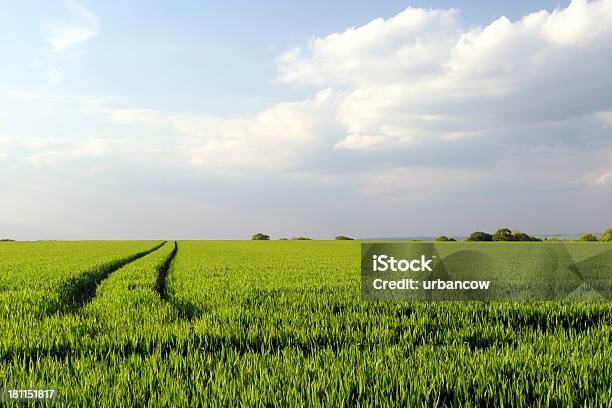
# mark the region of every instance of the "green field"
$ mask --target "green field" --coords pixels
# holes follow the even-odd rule
[[[612,406],[612,304],[608,302],[378,302],[361,300],[360,243],[352,241],[202,241],[150,242],[98,242],[0,243],[0,387],[57,387],[60,406],[349,406],[410,406],[433,405],[466,406]],[[600,244],[582,244],[586,253]]]

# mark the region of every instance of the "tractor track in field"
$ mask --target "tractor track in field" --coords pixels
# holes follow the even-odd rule
[[[161,300],[169,304],[178,311],[180,319],[191,320],[200,316],[204,313],[201,310],[189,302],[182,299],[177,299],[168,295],[167,290],[167,277],[170,269],[174,261],[178,251],[178,241],[174,241],[174,248],[173,250],[164,262],[158,271],[158,276],[156,290],[158,293]]]
[[[157,285],[157,291],[160,297],[163,301],[167,301],[166,284],[166,280],[168,272],[173,261],[176,255],[178,250],[178,246],[177,241],[174,241],[174,248],[173,250],[164,262],[159,270],[158,274]]]
[[[61,286],[59,290],[59,303],[51,306],[48,312],[51,314],[58,312],[69,312],[78,310],[91,301],[95,297],[97,286],[114,272],[127,265],[137,260],[158,250],[165,245],[168,241],[164,241],[147,250],[135,254],[109,263],[99,268],[87,271],[70,279]]]

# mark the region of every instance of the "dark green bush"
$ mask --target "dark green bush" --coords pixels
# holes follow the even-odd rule
[[[485,232],[479,231],[477,231],[472,233],[464,240],[469,241],[492,241],[493,237],[489,234]]]
[[[340,235],[335,237],[335,240],[353,240],[353,238],[346,236]]]
[[[529,235],[523,232],[518,230],[514,230],[512,233],[514,242],[515,241],[528,242],[542,241],[542,239],[535,237]]]

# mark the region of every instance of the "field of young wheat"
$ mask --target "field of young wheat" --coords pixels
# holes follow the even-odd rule
[[[0,243],[0,388],[57,388],[57,404],[76,406],[239,406],[418,406],[423,405],[476,406],[612,406],[612,302],[449,302],[363,301],[360,278],[360,244],[352,241],[140,241],[136,242],[82,242]]]

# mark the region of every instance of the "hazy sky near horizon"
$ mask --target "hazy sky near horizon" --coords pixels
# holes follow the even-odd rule
[[[326,239],[341,234],[359,237],[437,235],[459,235],[506,226],[534,233],[596,232],[612,226],[612,0],[536,1],[265,1],[128,1],[20,1],[4,5],[0,26],[0,236],[21,239],[131,239],[136,238],[241,239],[261,230],[274,238],[300,235]]]

